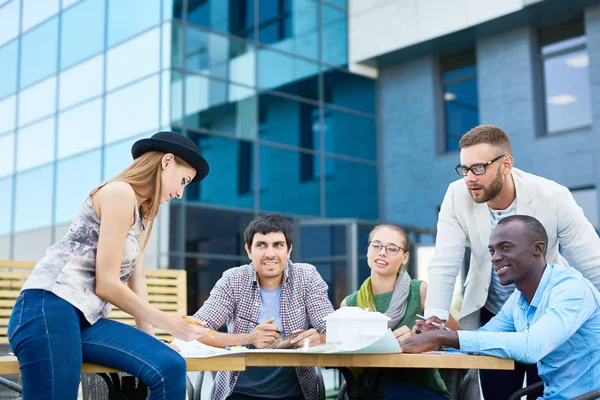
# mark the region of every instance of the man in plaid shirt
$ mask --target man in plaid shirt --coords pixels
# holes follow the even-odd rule
[[[269,347],[279,338],[297,332],[302,332],[289,342],[295,347],[314,346],[325,342],[325,317],[334,311],[328,296],[328,287],[313,265],[300,263],[292,263],[289,259],[292,250],[293,232],[292,224],[277,214],[264,214],[254,219],[244,231],[245,248],[252,263],[227,270],[212,290],[209,298],[194,316],[206,322],[207,326],[216,330],[227,323],[228,333],[214,332],[214,339],[205,335],[200,339],[203,343],[217,347],[225,347],[229,345],[252,345],[257,348]],[[273,398],[282,399],[318,399],[317,375],[314,367],[252,367],[242,372],[221,371],[217,373],[211,397],[218,400],[244,400]]]

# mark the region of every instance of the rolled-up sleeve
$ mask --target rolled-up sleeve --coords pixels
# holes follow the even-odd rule
[[[326,333],[326,321],[323,319],[334,311],[333,306],[330,301],[328,295],[328,286],[322,278],[314,266],[310,266],[312,267],[309,274],[309,280],[307,290],[307,310],[311,325],[320,333]]]

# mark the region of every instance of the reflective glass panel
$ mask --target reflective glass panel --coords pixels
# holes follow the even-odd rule
[[[184,114],[183,107],[183,79],[181,74],[173,69],[162,73],[162,93],[163,99],[161,103],[162,110],[161,125],[172,125],[181,126]]]
[[[62,109],[73,105],[85,100],[101,94],[103,90],[103,54],[79,64],[65,71],[61,71],[59,83],[60,87],[59,94],[59,108]]]
[[[207,31],[200,27],[188,26],[186,32],[186,40],[185,63],[187,69],[199,71],[203,74],[224,79],[251,86],[255,86],[255,59],[254,46],[244,41]]]
[[[13,177],[6,178],[0,179],[0,193],[2,193],[2,196],[0,196],[0,210],[3,210],[0,213],[0,235],[10,234],[11,230],[11,226],[13,213],[13,195]]]
[[[58,37],[58,19],[55,17],[22,35],[20,88],[24,88],[48,76],[53,74],[57,71]]]
[[[16,96],[9,96],[0,101],[0,115],[2,116],[0,119],[0,134],[10,130],[13,130],[15,126]]]
[[[17,171],[20,171],[38,166],[50,162],[54,160],[55,130],[55,117],[51,117],[44,120],[37,122],[19,130],[17,136]]]
[[[323,121],[324,143],[326,152],[361,158],[367,160],[376,161],[377,142],[376,127],[376,119],[328,108],[323,109]]]
[[[24,32],[26,31],[55,14],[58,13],[60,5],[60,0],[22,0],[23,13],[22,30]]]
[[[318,272],[328,286],[328,297],[336,309],[348,294],[348,269],[346,261],[321,261],[323,260],[312,263],[316,268]]]
[[[202,154],[210,165],[211,171],[208,178],[196,185],[192,185],[186,188],[186,199],[190,201],[198,201],[208,204],[246,208],[254,208],[254,145],[250,142],[241,141],[214,136],[188,133],[189,137],[197,143]]]
[[[110,47],[160,23],[161,0],[109,0],[108,43]],[[136,18],[131,18],[133,14]]]
[[[14,147],[15,133],[8,133],[0,136],[0,177],[11,175],[14,171]]]
[[[371,165],[335,159],[326,159],[325,163],[326,167],[325,183],[326,193],[325,199],[326,201],[326,216],[332,218],[356,218],[370,220],[376,220],[378,217],[378,199],[377,170],[375,166]]]
[[[187,15],[188,21],[192,24],[207,27],[213,30],[227,33],[231,33],[238,36],[246,37],[243,33],[252,29],[254,5],[254,0],[239,0],[233,1],[211,0],[189,0],[187,3]]]
[[[61,68],[66,68],[86,58],[102,51],[104,47],[105,28],[105,0],[86,0],[66,10],[62,15],[61,38]]]
[[[348,17],[346,12],[337,8],[322,4],[322,25],[323,29],[322,38],[322,62],[333,65],[340,66],[345,66],[348,62],[348,25],[347,23]]]
[[[338,6],[339,7],[347,8],[347,4],[348,0],[324,0],[325,3],[327,3]]]
[[[258,84],[259,88],[274,90],[315,100],[319,100],[318,93],[318,75],[319,69],[317,64],[285,54],[266,49],[260,49],[258,52]]]
[[[23,125],[49,115],[55,113],[56,109],[56,77],[52,77],[26,89],[22,91],[19,96],[19,125]]]
[[[15,219],[15,232],[19,232],[52,225],[53,185],[54,163],[46,166],[16,175],[16,197],[14,217]]]
[[[107,90],[111,90],[126,83],[158,71],[160,62],[160,29],[156,28],[109,50],[107,54]]]
[[[254,136],[256,121],[256,103],[255,90],[245,87],[210,79],[204,76],[187,74],[186,79],[185,102],[185,126],[217,131],[235,136],[249,138]]]
[[[106,143],[110,143],[122,139],[158,129],[160,112],[159,103],[159,81],[158,74],[142,81],[118,90],[107,95],[106,100],[106,124],[105,139]]]
[[[319,139],[319,110],[318,106],[306,103],[296,101],[269,94],[260,94],[259,113],[259,139],[267,141],[271,141],[311,149],[318,149],[320,144]]]
[[[101,146],[102,142],[102,99],[97,99],[66,111],[59,114],[58,127],[58,158],[61,158]]]
[[[301,153],[267,146],[260,146],[260,170],[259,174],[260,190],[260,211],[273,211],[296,214],[309,215],[320,215],[320,183],[318,179],[305,181],[301,180]]]
[[[444,110],[445,118],[445,151],[459,151],[459,141],[463,134],[479,124],[477,70],[474,48],[464,52],[443,57],[440,60],[442,76]]]
[[[3,27],[0,30],[0,46],[18,36],[19,32],[20,4],[20,0],[13,0],[6,4],[0,8],[0,27]]]
[[[15,40],[0,47],[0,60],[3,60],[0,64],[0,98],[2,98],[9,94],[16,92],[17,88],[17,72],[18,50],[18,41]]]
[[[306,225],[301,227],[301,251],[300,255],[302,260],[310,263],[312,258],[320,258],[346,255],[347,235],[346,237],[347,230],[345,225]]]
[[[77,213],[81,205],[91,190],[97,185],[101,183],[101,151],[97,150],[92,152],[86,153],[57,162],[57,180],[56,193],[55,224],[65,223],[71,221]]]
[[[104,169],[102,179],[104,181],[110,180],[120,173],[124,169],[134,161],[131,154],[131,147],[137,140],[151,136],[151,134],[145,134],[143,135],[128,139],[106,147],[104,154]]]
[[[62,0],[62,8],[64,9],[72,5],[81,1],[83,0]]]
[[[375,114],[376,110],[376,80],[337,69],[326,68],[323,70],[324,90],[324,101],[337,106],[359,111],[370,114]]]

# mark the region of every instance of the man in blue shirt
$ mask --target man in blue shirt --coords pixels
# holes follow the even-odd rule
[[[503,286],[514,282],[516,289],[495,317],[477,331],[454,331],[434,330],[413,336],[402,343],[402,350],[409,353],[428,351],[444,346],[456,348],[466,352],[509,358],[528,364],[537,363],[538,373],[544,383],[544,399],[568,399],[600,387],[600,292],[575,269],[546,263],[545,258],[548,236],[542,224],[531,216],[515,215],[501,220],[491,234],[489,248],[493,265]],[[418,322],[414,329],[427,330],[432,325],[425,322]]]

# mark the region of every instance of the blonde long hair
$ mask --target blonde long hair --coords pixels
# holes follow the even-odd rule
[[[112,179],[114,181],[121,181],[129,183],[137,194],[142,189],[149,188],[152,195],[141,204],[139,206],[142,217],[145,221],[145,230],[140,255],[144,252],[146,246],[153,228],[154,220],[158,212],[160,204],[160,197],[162,189],[162,170],[161,165],[163,156],[167,153],[155,151],[151,151],[145,153],[136,159],[126,168],[122,172]],[[194,168],[180,157],[174,156],[176,163],[185,167]]]

